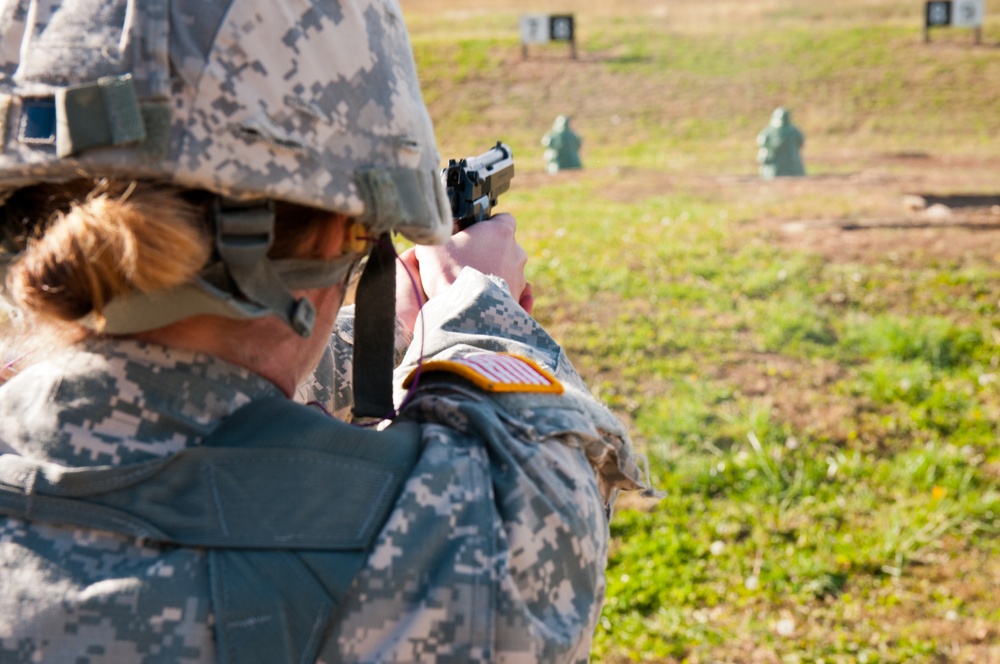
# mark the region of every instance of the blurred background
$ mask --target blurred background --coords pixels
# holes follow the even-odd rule
[[[926,3],[894,0],[616,0],[566,2],[401,0],[443,157],[478,155],[501,139],[514,150],[517,175],[497,209],[516,214],[537,298],[535,315],[565,348],[595,393],[628,423],[666,499],[656,503],[624,497],[614,520],[607,603],[595,641],[594,662],[1000,662],[1000,443],[1000,10],[986,1],[981,30],[951,26],[925,31]],[[805,178],[759,178],[756,137],[781,105],[804,136]],[[547,173],[541,140],[559,115],[567,115],[581,140],[582,169]],[[567,42],[522,45],[519,23],[525,14],[573,15],[576,57]]]

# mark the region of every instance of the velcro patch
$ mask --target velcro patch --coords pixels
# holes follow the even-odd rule
[[[50,145],[56,143],[56,105],[53,97],[32,97],[22,99],[21,116],[18,137],[21,143],[32,145]]]
[[[408,388],[412,383],[418,371],[425,373],[441,371],[456,374],[470,381],[485,391],[500,393],[540,393],[561,394],[564,390],[562,384],[550,373],[531,360],[524,357],[502,353],[481,353],[447,361],[431,361],[412,371],[404,381],[403,386]]]

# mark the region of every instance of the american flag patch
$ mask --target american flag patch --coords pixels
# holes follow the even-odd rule
[[[564,391],[561,383],[550,373],[531,360],[520,356],[501,353],[481,353],[447,361],[433,361],[423,364],[419,371],[426,373],[441,371],[455,374],[465,378],[484,390],[491,392],[500,392],[545,393],[560,394]],[[418,370],[414,369],[404,381],[403,386],[407,388],[412,384]]]

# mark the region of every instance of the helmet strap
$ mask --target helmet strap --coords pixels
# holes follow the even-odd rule
[[[295,298],[278,276],[267,254],[273,242],[275,217],[273,201],[260,199],[244,201],[221,197],[216,197],[214,208],[217,251],[231,278],[241,294],[253,303],[266,307],[283,320],[301,337],[307,337],[311,334],[316,315],[315,308],[307,298]]]
[[[354,388],[354,417],[372,417],[385,418],[393,414],[392,379],[394,364],[395,334],[395,268],[396,255],[389,233],[385,233],[376,241],[357,287],[356,300],[356,320],[354,340],[353,380]]]
[[[245,202],[216,198],[214,216],[218,257],[207,265],[193,281],[165,291],[142,292],[136,291],[114,297],[99,314],[92,312],[77,321],[83,327],[106,334],[127,335],[158,328],[195,315],[212,315],[247,321],[275,314],[303,338],[312,333],[315,315],[313,304],[307,298],[295,298],[291,291],[330,287],[337,284],[346,289],[349,276],[368,250],[367,241],[355,232],[344,253],[329,260],[307,259],[268,259],[267,254],[273,241],[274,217],[272,202],[261,200]],[[0,202],[0,291],[10,265],[24,249],[23,229],[17,228],[6,206]]]

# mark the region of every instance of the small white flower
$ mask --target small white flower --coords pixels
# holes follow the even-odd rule
[[[712,543],[709,550],[712,556],[718,556],[722,554],[725,550],[725,543],[717,540]]]
[[[793,619],[789,618],[783,618],[776,623],[775,630],[777,634],[784,637],[788,637],[793,635],[795,630],[795,623]]]

